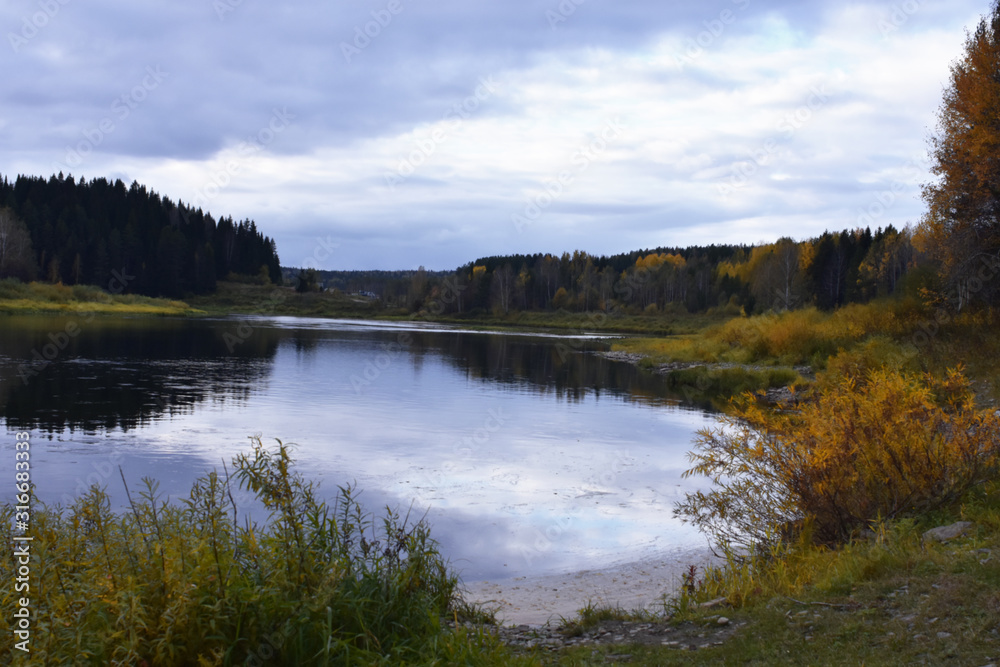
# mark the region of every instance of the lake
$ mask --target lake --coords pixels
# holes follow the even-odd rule
[[[714,424],[713,414],[681,405],[656,376],[594,354],[609,344],[598,336],[477,331],[440,325],[278,317],[199,319],[10,317],[0,318],[0,411],[12,471],[14,431],[31,430],[33,479],[43,502],[67,504],[94,483],[106,485],[118,510],[127,503],[118,467],[135,493],[143,476],[156,477],[162,494],[185,496],[193,479],[248,448],[251,434],[294,443],[298,469],[333,497],[339,484],[356,484],[364,504],[374,512],[387,505],[426,516],[443,551],[466,581],[543,575],[610,566],[705,546],[704,537],[671,517],[673,502],[705,482],[681,477],[695,431]]]

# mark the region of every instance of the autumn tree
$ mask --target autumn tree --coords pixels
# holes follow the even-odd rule
[[[902,277],[911,266],[914,255],[909,227],[899,232],[890,225],[884,231],[880,230],[876,233],[873,243],[859,269],[859,276],[867,297],[885,296],[893,293]]]
[[[505,315],[509,313],[515,293],[517,276],[510,264],[506,264],[494,272],[492,286],[494,310]]]
[[[959,310],[975,300],[992,306],[1000,292],[1000,281],[991,280],[1000,262],[1000,115],[997,111],[1000,107],[1000,0],[995,0],[990,13],[982,18],[974,31],[967,33],[964,54],[951,67],[951,76],[938,112],[938,132],[931,140],[932,171],[939,179],[925,186],[923,192],[928,209],[916,239],[919,247],[937,259],[949,300]]]
[[[559,260],[551,255],[547,254],[542,257],[539,257],[534,266],[534,275],[537,284],[543,286],[544,307],[548,307],[552,300],[556,291],[559,287]]]
[[[771,245],[761,245],[754,248],[748,261],[746,276],[751,285],[752,292],[761,310],[769,309],[777,311],[788,310],[800,305],[803,279],[800,264],[800,245],[790,238],[783,238]]]

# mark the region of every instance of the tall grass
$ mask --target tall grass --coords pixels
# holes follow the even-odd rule
[[[814,308],[734,318],[696,334],[662,339],[637,339],[624,341],[619,345],[620,349],[649,355],[657,361],[725,362],[748,364],[758,363],[786,365],[810,364],[819,369],[825,368],[827,358],[842,350],[849,349],[873,336],[881,335],[894,339],[902,339],[913,334],[928,315],[920,304],[913,300],[886,300],[865,304],[852,304],[831,312],[823,312]]]
[[[450,573],[425,522],[387,510],[379,520],[363,511],[351,487],[342,488],[333,506],[319,499],[314,485],[295,472],[289,448],[280,442],[273,452],[254,437],[251,451],[234,459],[236,481],[269,510],[270,518],[261,525],[240,517],[231,492],[231,479],[213,472],[196,480],[188,497],[179,504],[162,501],[155,482],[145,478],[142,489],[129,495],[129,510],[113,513],[105,490],[95,487],[65,510],[41,508],[32,513],[33,554],[32,607],[35,612],[32,658],[38,664],[201,665],[268,664],[297,665],[438,663],[501,664],[512,660],[491,634],[448,628],[443,619],[457,618],[462,609],[455,576]],[[0,659],[10,663],[14,652],[9,617],[0,616]],[[1,536],[11,545],[11,508],[2,509]],[[14,579],[11,559],[2,559],[0,573],[8,582]],[[12,609],[13,586],[5,586],[1,595],[4,609]]]
[[[71,313],[163,315],[197,314],[185,302],[130,294],[124,295],[113,295],[97,287],[86,285],[66,286],[61,284],[23,283],[14,279],[0,280],[0,312],[20,314],[27,313]]]

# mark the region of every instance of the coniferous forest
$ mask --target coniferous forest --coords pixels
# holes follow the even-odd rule
[[[923,220],[916,228],[845,229],[802,240],[786,238],[754,245],[721,244],[639,250],[599,257],[582,251],[484,257],[447,271],[318,271],[280,267],[275,241],[258,230],[254,220],[236,221],[177,203],[135,182],[131,186],[101,178],[88,182],[60,174],[47,178],[20,175],[15,181],[0,179],[0,277],[73,285],[92,284],[111,292],[173,298],[214,293],[219,280],[280,284],[361,293],[389,307],[417,312],[431,308],[439,315],[501,315],[521,311],[563,311],[635,314],[695,313],[723,307],[748,314],[814,306],[824,310],[893,295],[908,295],[961,311],[966,305],[994,306],[1000,291],[991,279],[1000,269],[995,252],[965,253],[963,263],[949,261],[948,253],[960,235],[942,241],[932,220]]]
[[[648,249],[600,257],[579,250],[572,253],[494,256],[477,259],[451,271],[321,271],[315,277],[324,288],[373,294],[387,305],[415,311],[432,307],[438,314],[505,314],[520,311],[620,312],[624,314],[695,313],[726,306],[748,314],[813,306],[825,310],[903,293],[917,296],[933,290],[944,298],[946,289],[933,254],[922,249],[921,232],[887,226],[873,231],[869,228],[826,232],[817,237],[799,241],[788,238],[755,245],[717,244],[702,246]],[[984,290],[977,297],[993,296]],[[297,272],[285,270],[290,278]]]
[[[49,178],[20,176],[12,182],[4,177],[0,184],[0,276],[67,284],[92,284],[114,292],[178,298],[188,294],[213,293],[217,281],[233,274],[265,276],[271,281],[281,282],[281,270],[274,241],[257,230],[254,220],[234,221],[230,216],[216,219],[209,213],[174,202],[135,182],[131,184],[99,178],[86,182],[60,173]]]

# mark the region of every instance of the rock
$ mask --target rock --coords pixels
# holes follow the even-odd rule
[[[922,536],[925,541],[930,540],[945,542],[958,537],[970,529],[975,524],[967,521],[961,521],[950,525],[937,527],[924,532]]]
[[[724,617],[720,617],[717,621],[717,624],[721,626],[729,625],[730,621],[728,618],[723,616]]]
[[[723,604],[727,602],[727,598],[725,597],[718,598],[698,604],[699,608],[712,608]]]

